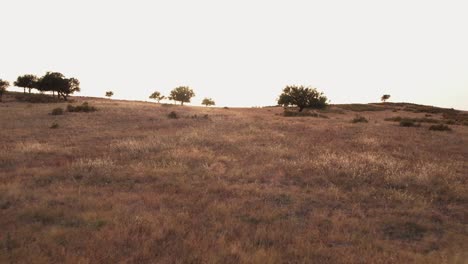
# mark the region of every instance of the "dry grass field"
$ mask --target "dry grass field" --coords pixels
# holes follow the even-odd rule
[[[35,104],[16,101],[8,94],[0,108],[0,263],[468,263],[468,125],[450,124],[451,131],[429,131],[431,123],[423,122],[417,127],[402,127],[396,122],[383,120],[398,117],[444,120],[447,113],[407,111],[399,104],[378,104],[371,106],[334,106],[314,116],[283,116],[283,108],[210,108],[74,97],[74,105],[87,101],[99,111],[87,113],[48,114],[56,107],[66,108],[66,103]],[[358,115],[365,117],[369,122],[351,122]],[[167,118],[171,111],[177,112],[178,119]],[[57,128],[50,128],[56,122]]]

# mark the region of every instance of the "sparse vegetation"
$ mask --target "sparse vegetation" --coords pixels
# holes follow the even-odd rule
[[[453,130],[448,126],[443,124],[439,124],[437,125],[431,125],[429,128],[429,130],[436,131],[449,131]]]
[[[110,98],[114,95],[113,91],[107,91],[105,94],[106,97]]]
[[[338,107],[345,110],[353,111],[357,112],[372,111],[383,111],[387,110],[387,108],[380,106],[379,106],[372,104],[341,104],[339,105],[335,105]]]
[[[465,227],[468,198],[468,185],[466,181],[467,127],[459,126],[449,133],[429,131],[429,125],[423,129],[404,129],[391,122],[372,122],[394,116],[392,109],[359,113],[345,110],[341,113],[325,112],[329,118],[283,118],[283,107],[261,108],[245,108],[157,107],[150,103],[123,101],[115,104],[101,98],[87,98],[88,102],[103,111],[90,115],[66,113],[66,119],[46,114],[58,105],[52,104],[29,104],[12,100],[16,94],[8,92],[4,98],[7,103],[0,107],[0,252],[0,263],[306,263],[463,263],[468,232]],[[350,122],[358,113],[371,121],[366,125],[355,125]],[[167,116],[172,109],[177,112],[178,120],[170,120]],[[86,100],[77,96],[73,105],[80,106]],[[409,118],[422,118],[424,114],[406,113]],[[305,110],[301,113],[324,114],[319,110]],[[61,124],[57,130],[50,129],[52,123]],[[434,114],[433,119],[446,120]]]
[[[315,88],[300,86],[287,86],[279,97],[278,101],[278,105],[281,105],[285,107],[294,106],[298,107],[298,111],[302,112],[304,108],[322,109],[326,107],[328,99],[322,92],[320,92]]]

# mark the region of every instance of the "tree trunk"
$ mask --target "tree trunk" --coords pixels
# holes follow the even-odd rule
[[[302,112],[304,108],[305,107],[299,107],[299,112]]]
[[[26,93],[26,89],[27,88],[23,87],[24,91],[24,95]]]
[[[183,106],[183,103],[185,102],[181,101],[181,106]]]
[[[29,94],[31,94],[31,92],[32,88],[28,88],[29,90]]]

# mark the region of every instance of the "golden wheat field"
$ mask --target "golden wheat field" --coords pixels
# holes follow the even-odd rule
[[[164,105],[153,103],[75,97],[73,105],[88,101],[98,111],[87,113],[65,112],[61,115],[51,115],[52,108],[67,108],[67,103],[28,103],[15,101],[11,95],[6,95],[0,109],[0,263],[468,263],[468,126],[452,121],[449,126],[453,131],[430,131],[431,122],[448,120],[446,114],[410,111],[402,104],[376,104],[368,109],[337,105],[309,116],[284,116],[281,107],[249,108],[216,108]],[[383,120],[396,117],[427,119],[414,127],[403,127],[397,122]],[[368,122],[351,122],[357,116],[364,117]],[[175,112],[177,118],[168,118],[169,112]]]

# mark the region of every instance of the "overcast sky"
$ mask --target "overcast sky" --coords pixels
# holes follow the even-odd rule
[[[290,84],[309,85],[324,91],[332,103],[375,102],[385,93],[391,94],[391,101],[402,101],[464,109],[468,110],[468,1],[440,0],[352,0],[333,1],[293,0],[276,1],[272,0],[185,0],[150,1],[84,0],[1,0],[0,5],[0,78],[13,82],[18,75],[28,73],[41,75],[48,71],[58,71],[81,80],[82,95],[103,96],[106,90],[113,90],[116,98],[146,100],[152,91],[157,90],[166,94],[178,85],[188,85],[197,92],[192,104],[199,104],[204,97],[213,97],[219,106],[250,106],[273,105],[284,86]]]

